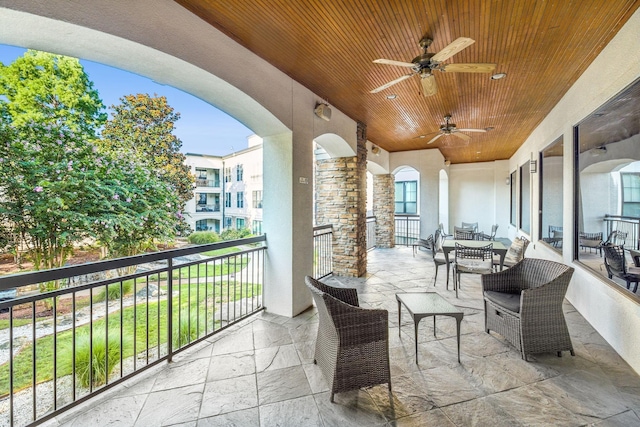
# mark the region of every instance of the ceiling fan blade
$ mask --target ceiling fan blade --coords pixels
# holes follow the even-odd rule
[[[425,134],[420,135],[413,138],[411,139],[424,139],[429,136],[438,133],[440,133],[440,131],[436,131],[438,132],[432,132]]]
[[[468,38],[464,37],[460,37],[448,45],[443,49],[434,55],[430,60],[437,62],[441,62],[447,59],[474,43],[475,43],[475,40]]]
[[[391,86],[400,82],[413,76],[415,74],[411,73],[413,74],[408,74],[400,77],[381,86],[377,88],[370,91],[370,93],[376,93],[381,91]]]
[[[432,143],[442,136],[445,135],[441,133],[437,135],[429,141],[428,140],[427,145]]]
[[[457,131],[470,132],[488,132],[484,129],[457,129]]]
[[[421,75],[421,85],[422,83],[423,94],[425,97],[435,95],[437,92],[437,86],[435,78],[432,74],[427,74],[425,75]]]
[[[386,59],[377,59],[373,61],[374,63],[404,67],[411,68],[415,66],[417,64],[411,63],[398,61]]]
[[[453,132],[450,134],[466,141],[470,141],[471,139],[471,137],[463,133],[457,132]]]
[[[446,64],[439,68],[446,72],[455,72],[478,73],[486,73],[493,72],[498,64],[486,63],[457,63],[452,64]]]

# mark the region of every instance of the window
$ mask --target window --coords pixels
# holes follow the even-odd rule
[[[205,193],[200,193],[196,195],[198,199],[197,204],[199,205],[206,205],[207,203],[207,194]]]
[[[224,182],[231,182],[231,169],[230,167],[226,167],[225,169],[224,167]]]
[[[242,181],[243,179],[243,165],[239,164],[236,168],[236,180],[238,181]]]
[[[243,192],[237,192],[237,201],[236,199],[237,208],[243,208],[244,206],[244,196]]]
[[[207,220],[197,220],[195,226],[196,231],[206,231],[208,228]]]
[[[205,169],[196,169],[196,176],[198,180],[207,180],[207,170]]]
[[[241,230],[245,228],[245,219],[243,218],[236,218],[236,229]]]
[[[231,206],[231,193],[225,193],[225,207],[230,208]]]
[[[253,220],[252,223],[252,234],[257,235],[263,234],[262,233],[262,221]]]
[[[511,196],[510,224],[515,227],[516,223],[517,203],[517,196],[516,177],[517,175],[515,171],[510,174]]]
[[[261,190],[259,191],[253,191],[252,196],[253,202],[252,206],[254,207],[252,208],[262,208],[262,203],[263,201],[262,196],[262,192]]]
[[[622,216],[640,217],[640,173],[621,173],[622,189]]]
[[[401,181],[395,183],[395,214],[417,214],[417,181]]]
[[[541,153],[538,173],[539,177],[539,225],[538,235],[539,239],[549,244],[554,250],[562,251],[563,201],[563,138],[560,137],[544,149]]]
[[[530,233],[530,217],[531,211],[530,207],[531,203],[530,190],[530,164],[528,160],[525,164],[520,167],[520,228],[523,232]]]
[[[224,228],[226,229],[230,229],[232,225],[232,218],[230,217],[225,217],[224,220]]]

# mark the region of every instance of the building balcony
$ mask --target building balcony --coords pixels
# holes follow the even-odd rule
[[[220,187],[221,183],[219,179],[215,180],[206,179],[198,178],[195,183],[197,187]]]
[[[218,204],[204,205],[197,204],[199,205],[196,205],[196,213],[221,212],[220,211],[220,205]]]
[[[171,363],[159,364],[62,414],[44,425],[227,425],[260,426],[286,425],[345,426],[436,425],[440,426],[497,425],[640,425],[640,378],[571,305],[565,302],[564,310],[576,355],[538,354],[524,361],[518,352],[498,335],[484,332],[484,317],[479,275],[464,275],[457,300],[452,289],[445,289],[443,273],[433,287],[435,269],[429,255],[421,251],[413,258],[409,247],[377,249],[368,253],[368,274],[361,278],[332,277],[325,280],[331,285],[357,287],[362,307],[389,309],[390,358],[392,367],[392,394],[385,384],[355,391],[336,394],[334,404],[329,401],[329,388],[318,366],[313,363],[318,318],[313,307],[292,319],[260,312],[177,354]],[[405,291],[434,291],[465,312],[461,328],[461,363],[456,359],[456,320],[438,316],[437,327],[428,319],[420,325],[418,345],[419,364],[415,363],[413,323],[404,309],[398,330],[398,310],[395,293]]]

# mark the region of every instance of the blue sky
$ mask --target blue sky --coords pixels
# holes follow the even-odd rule
[[[147,78],[115,68],[94,62],[81,59],[81,63],[89,77],[93,82],[107,108],[115,104],[119,104],[119,98],[127,94],[144,93],[162,95],[166,97],[170,106],[182,116],[177,122],[175,133],[182,141],[182,152],[218,155],[225,155],[247,147],[247,137],[252,134],[251,130],[230,116],[207,103],[191,95],[169,86],[160,85]],[[17,58],[23,55],[26,49],[0,44],[0,62],[6,65],[11,63]]]

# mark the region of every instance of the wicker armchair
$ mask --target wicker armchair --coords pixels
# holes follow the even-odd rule
[[[488,334],[492,330],[501,335],[521,352],[523,359],[527,360],[528,354],[556,351],[560,357],[562,351],[570,351],[571,355],[575,355],[562,309],[563,301],[574,269],[564,264],[542,259],[526,258],[519,263],[504,271],[481,276],[485,310],[485,329]]]
[[[389,391],[391,391],[388,334],[388,311],[380,309],[363,309],[358,306],[357,290],[350,288],[334,288],[306,275],[305,282],[311,292],[318,310],[319,322],[314,359],[314,363],[318,364],[331,388],[330,402],[334,402],[334,394],[388,382]]]

